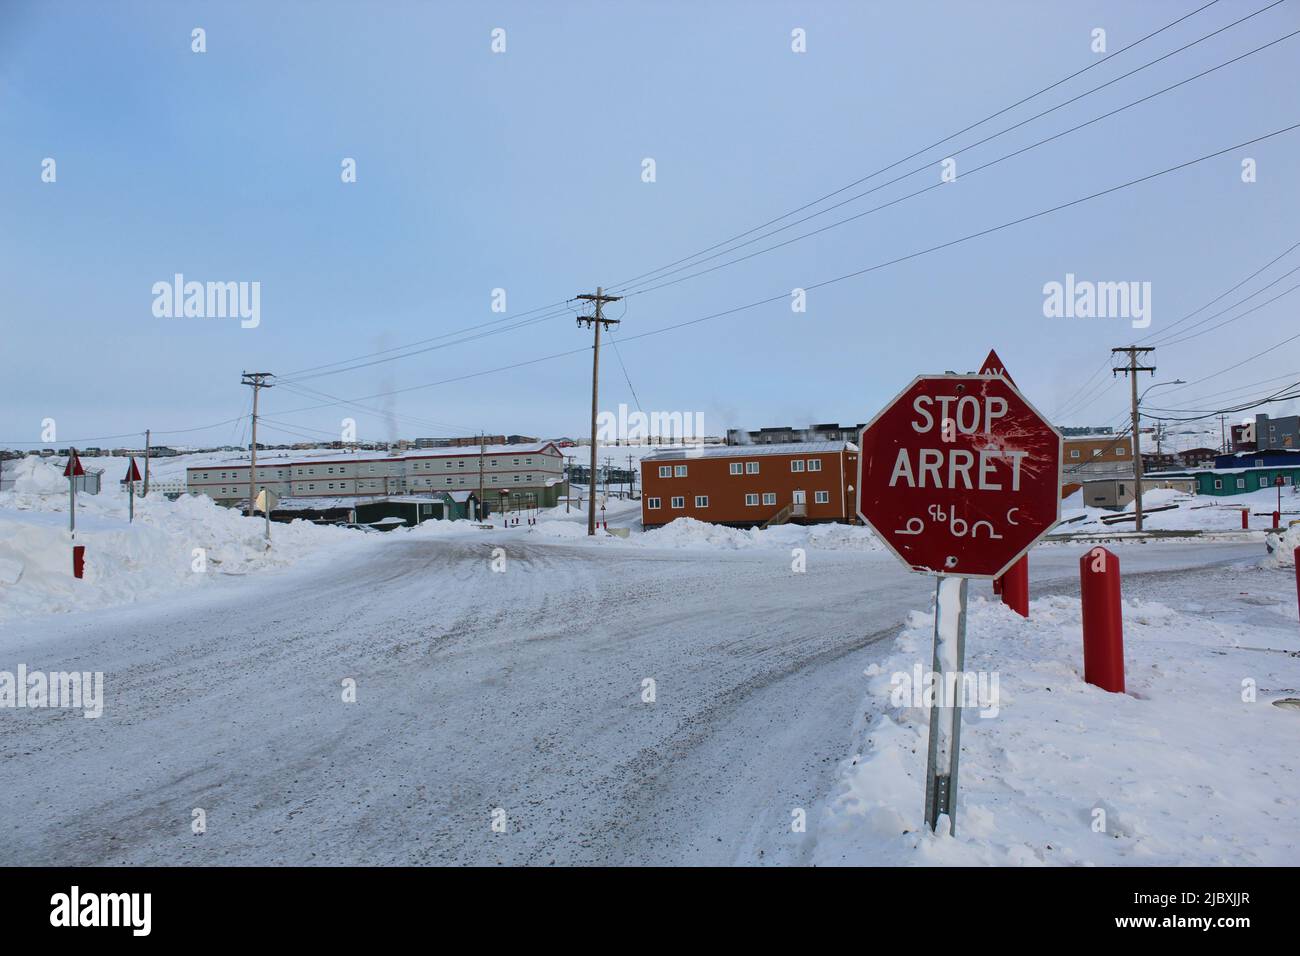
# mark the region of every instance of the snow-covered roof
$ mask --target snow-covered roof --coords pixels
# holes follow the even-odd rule
[[[304,456],[305,450],[279,457],[266,451],[259,452],[258,470],[313,465],[346,464],[362,461],[407,461],[442,458],[477,457],[481,454],[490,456],[539,454],[551,449],[558,457],[559,451],[551,441],[534,443],[513,445],[488,445],[481,452],[479,446],[471,446],[383,451],[361,451],[351,452],[339,449],[319,450],[328,453],[318,457]],[[218,469],[224,467],[247,467],[249,462],[246,456],[236,460],[227,460],[216,464],[188,465],[186,471]]]
[[[642,458],[643,462],[703,458],[749,458],[774,455],[794,455],[814,453],[858,452],[858,448],[854,443],[845,441],[817,441],[723,446],[692,446],[663,449]]]

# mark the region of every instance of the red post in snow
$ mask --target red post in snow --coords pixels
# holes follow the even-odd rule
[[[1272,528],[1276,530],[1280,528],[1280,511],[1274,511],[1272,514]]]
[[[1293,557],[1295,564],[1295,570],[1298,602],[1300,602],[1300,547],[1297,547],[1293,553]]]
[[[1119,560],[1116,555],[1101,547],[1095,547],[1080,558],[1083,639],[1084,645],[1084,680],[1109,692],[1123,693],[1125,689],[1124,676],[1122,612]]]
[[[1244,507],[1241,511],[1241,527],[1244,531],[1249,529],[1249,509]]]
[[[998,591],[1004,604],[1023,617],[1029,617],[1029,591],[1028,556],[1024,555],[1007,569],[1000,579],[1001,584]]]
[[[75,578],[81,579],[84,575],[84,561],[85,545],[73,545],[73,573]]]

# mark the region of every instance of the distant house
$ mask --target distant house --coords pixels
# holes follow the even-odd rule
[[[1219,450],[1202,447],[1185,450],[1178,454],[1184,466],[1190,468],[1213,466],[1216,458],[1219,454]]]

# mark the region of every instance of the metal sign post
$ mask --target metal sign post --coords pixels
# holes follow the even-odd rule
[[[81,464],[75,448],[70,448],[68,461],[63,475],[69,479],[70,508],[70,531],[71,537],[75,542],[76,479],[85,474],[84,469]]]
[[[129,464],[125,480],[128,486],[129,506],[129,523],[133,522],[135,489],[135,482],[140,480],[139,472],[134,457],[130,457]]]
[[[915,571],[937,575],[934,639],[929,708],[929,740],[925,786],[925,821],[934,832],[940,816],[948,814],[950,834],[954,835],[960,743],[968,589],[968,579],[998,579],[1060,520],[1061,436],[1012,384],[999,357],[992,351],[981,374],[919,376],[860,431],[857,490],[857,514],[902,562]]]
[[[965,577],[942,576],[937,579],[932,673],[935,684],[929,711],[929,741],[926,772],[925,819],[933,833],[937,828],[939,816],[945,813],[949,819],[949,834],[955,836],[956,805],[962,708],[961,686],[964,668],[968,583]],[[944,770],[938,770],[942,756]]]

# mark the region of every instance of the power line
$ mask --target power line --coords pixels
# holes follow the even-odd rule
[[[1219,0],[1211,0],[1201,6],[1131,43],[1048,85],[1011,104],[996,111],[969,125],[891,163],[790,211],[704,249],[660,267],[614,284],[611,288],[623,288],[638,280],[699,257],[799,213],[888,171],[989,121],[1101,65],[1214,5]]]
[[[1254,144],[1267,141],[1300,128],[1299,122],[1253,138],[1162,169],[1105,189],[941,243],[807,286],[809,291],[825,287],[855,278],[1041,218],[1182,170]],[[585,346],[541,356],[498,367],[348,400],[356,402],[435,387],[504,371],[508,371],[589,351]],[[622,340],[629,342],[663,334],[756,308],[779,301],[788,301],[788,292],[781,293],[696,318],[636,334]],[[305,411],[317,405],[295,410]],[[1300,338],[1299,333],[1291,338]]]
[[[1179,81],[1169,86],[985,163],[961,174],[964,179],[1171,91],[1300,34],[1298,29],[1252,50]],[[762,249],[690,274],[633,291],[639,283],[630,283],[622,288],[626,295],[637,295],[662,289],[727,267],[811,237],[951,184],[940,180],[920,189],[879,205]],[[932,169],[932,164],[926,164],[817,212],[697,261],[663,273],[651,281],[656,281],[732,252],[822,215],[919,173]],[[1263,11],[1261,10],[1199,39],[1061,104],[953,152],[954,156],[978,146],[1165,59]],[[1276,0],[1275,5],[1286,0]]]

